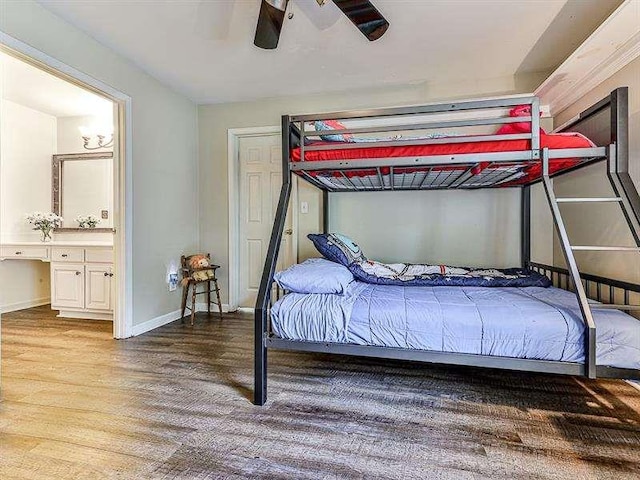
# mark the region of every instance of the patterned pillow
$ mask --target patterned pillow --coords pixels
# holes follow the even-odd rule
[[[309,234],[307,237],[311,240],[318,251],[327,259],[348,267],[352,264],[367,261],[367,259],[358,245],[353,242],[350,238],[340,234],[333,233],[331,234]]]
[[[315,121],[314,124],[316,131],[320,132],[346,128],[343,124],[336,120],[327,120],[323,121]],[[353,134],[340,134],[322,135],[321,133],[320,138],[325,141],[344,142],[353,142]]]

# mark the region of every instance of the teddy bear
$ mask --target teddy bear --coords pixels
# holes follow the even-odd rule
[[[182,285],[185,286],[192,280],[197,281],[206,281],[214,278],[214,273],[212,269],[207,269],[210,265],[209,258],[205,255],[197,254],[189,257],[187,261],[187,265],[190,271],[190,276],[185,276],[182,280]]]

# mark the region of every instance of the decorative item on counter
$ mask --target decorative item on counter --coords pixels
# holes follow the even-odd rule
[[[52,232],[55,228],[59,228],[62,224],[63,218],[51,212],[47,213],[35,212],[26,216],[26,220],[31,224],[34,225],[33,230],[39,230],[42,234],[42,242],[50,241]]]
[[[86,229],[91,229],[96,227],[100,221],[100,219],[93,215],[78,215],[75,220],[79,224],[79,228]]]

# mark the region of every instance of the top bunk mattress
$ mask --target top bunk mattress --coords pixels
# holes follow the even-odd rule
[[[386,146],[375,146],[375,142],[363,143],[320,141],[310,143],[307,147],[324,146],[332,146],[332,150],[305,150],[305,161],[324,161],[421,156],[430,156],[479,153],[491,153],[515,151],[526,151],[531,149],[530,140],[519,140],[475,141],[470,140],[469,142],[455,143],[430,143],[410,145]],[[568,133],[548,134],[540,133],[540,148],[559,149],[590,148],[595,145],[586,137],[578,133]],[[295,162],[301,161],[301,148],[296,148],[291,151],[291,160]],[[349,146],[349,148],[334,148],[339,145]],[[358,145],[357,149],[352,147]],[[460,137],[455,137],[458,141]]]
[[[511,140],[476,141],[460,142],[460,137],[456,137],[456,143],[446,143],[447,137],[442,137],[435,144],[433,139],[425,139],[422,145],[418,139],[415,144],[377,146],[374,142],[360,143],[321,141],[306,144],[303,161],[300,147],[291,150],[290,157],[292,162],[334,161],[346,160],[361,161],[372,159],[381,159],[478,154],[478,159],[471,158],[467,164],[447,164],[445,159],[442,164],[430,166],[389,167],[337,170],[319,170],[307,169],[301,174],[312,180],[318,186],[332,190],[403,189],[510,187],[530,184],[540,179],[542,174],[541,161],[492,162],[482,158],[482,154],[509,152],[525,152],[531,150],[531,143],[529,139]],[[594,148],[594,143],[579,133],[544,134],[540,132],[540,147],[555,150]],[[549,161],[550,174],[554,175],[586,163],[593,159],[582,158],[554,158]],[[327,150],[313,150],[320,146],[331,147]]]

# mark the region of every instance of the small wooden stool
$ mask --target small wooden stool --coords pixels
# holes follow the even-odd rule
[[[215,290],[220,318],[222,321],[223,317],[222,304],[220,298],[220,293],[216,275],[216,271],[220,266],[211,264],[207,267],[196,269],[192,269],[187,265],[191,256],[181,256],[182,277],[189,280],[183,287],[181,320],[183,324],[186,309],[190,309],[190,323],[193,327],[196,307],[196,299],[197,295],[206,295],[207,303],[207,313],[211,314],[211,304],[217,302],[212,302],[211,297],[211,292]],[[192,274],[196,271],[205,271],[210,269],[213,273],[213,277],[205,280],[194,280]],[[192,288],[192,298],[191,307],[186,306],[190,287]],[[206,284],[206,290],[201,292],[197,292],[197,287],[201,284]],[[205,256],[210,260],[210,253]],[[211,283],[213,283],[214,289],[211,289]]]

